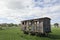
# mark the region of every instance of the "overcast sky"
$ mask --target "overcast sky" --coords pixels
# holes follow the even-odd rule
[[[60,18],[59,20],[60,16],[60,0],[0,0],[0,23],[20,23],[20,21],[30,19],[39,18],[44,17],[48,17],[52,19],[51,22],[52,23],[57,23],[55,22],[60,23]]]

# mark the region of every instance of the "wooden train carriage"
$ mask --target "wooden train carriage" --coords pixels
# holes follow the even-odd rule
[[[24,33],[35,33],[33,34],[38,33],[43,34],[48,33],[52,32],[51,31],[50,21],[51,19],[47,17],[43,18],[33,19],[29,20],[21,21],[21,29],[22,29]]]

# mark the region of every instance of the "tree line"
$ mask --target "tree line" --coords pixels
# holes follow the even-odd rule
[[[6,23],[2,23],[1,25],[0,23],[0,27],[13,27],[14,26],[16,27],[20,24],[16,24],[10,23],[11,24]]]

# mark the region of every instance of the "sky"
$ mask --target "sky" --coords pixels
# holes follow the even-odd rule
[[[60,23],[60,0],[0,0],[0,23],[13,23],[18,24],[23,20],[35,19],[38,18],[47,17],[51,18],[51,22],[52,24],[55,23]]]

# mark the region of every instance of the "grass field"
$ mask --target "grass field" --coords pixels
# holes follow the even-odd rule
[[[52,33],[49,33],[51,34],[47,37],[42,37],[29,35],[23,34],[23,33],[20,29],[19,27],[16,27],[7,29],[4,30],[0,30],[0,40],[60,40],[60,28],[52,28]]]

